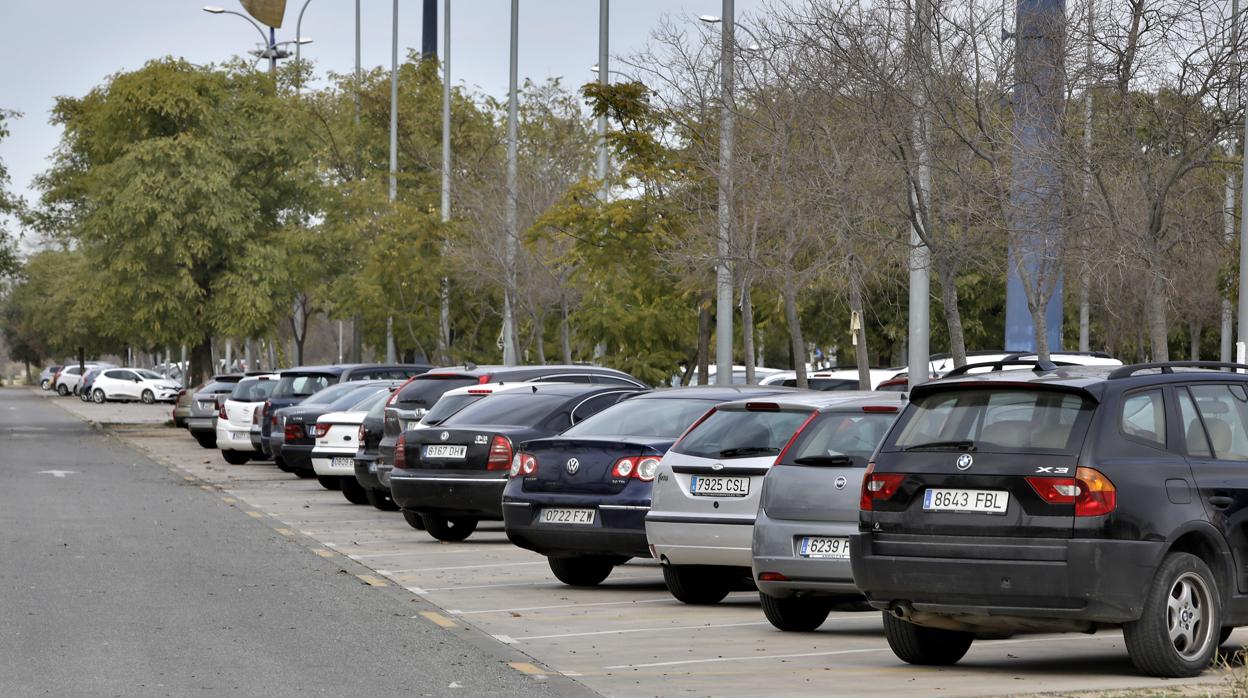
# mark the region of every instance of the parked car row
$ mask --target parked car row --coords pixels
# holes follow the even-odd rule
[[[672,596],[688,604],[716,604],[733,590],[758,589],[764,616],[779,630],[814,631],[833,610],[880,610],[890,648],[912,665],[957,663],[974,641],[1037,632],[1090,632],[1121,626],[1130,658],[1143,674],[1177,677],[1200,674],[1234,627],[1248,624],[1248,476],[1248,372],[1248,366],[1193,362],[1123,366],[1107,357],[1070,354],[1051,362],[1000,353],[951,370],[911,391],[797,390],[781,384],[654,389],[624,373],[590,366],[308,367],[266,374],[218,376],[193,394],[186,424],[202,445],[219,449],[230,464],[272,458],[278,466],[340,492],[351,502],[399,512],[409,524],[446,543],[467,539],[482,521],[500,520],[511,543],[546,556],[554,577],[571,586],[597,585],[631,557],[656,558]],[[213,405],[215,444],[202,438]]]

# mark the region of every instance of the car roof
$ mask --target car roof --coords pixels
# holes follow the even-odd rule
[[[482,384],[475,383],[454,388],[445,392],[442,396],[457,396],[471,394],[483,394],[488,395],[498,393],[508,392],[531,387],[535,383],[514,381],[512,382],[494,382]],[[567,385],[569,384],[552,381],[540,383],[544,385]],[[582,383],[574,385],[603,385],[601,384],[593,384]]]
[[[766,402],[777,404],[780,409],[815,410],[820,412],[848,408],[857,408],[868,405],[885,405],[901,407],[906,402],[903,393],[876,391],[799,391],[772,397]],[[720,409],[745,408],[749,401],[745,400],[738,400],[721,404]]]
[[[571,398],[583,396],[593,393],[601,393],[619,391],[628,391],[635,392],[644,389],[623,385],[611,385],[584,383],[558,383],[536,382],[527,384],[531,389],[531,393]],[[525,391],[511,391],[507,394],[516,393],[521,393]]]
[[[526,373],[545,374],[564,372],[572,372],[620,375],[632,378],[629,374],[617,369],[586,364],[520,365],[511,366],[501,365],[471,365],[446,366],[433,368],[424,375],[459,374],[466,376],[492,375],[512,373],[522,374]]]
[[[718,401],[727,401],[774,395],[782,395],[799,392],[794,388],[772,385],[753,385],[723,386],[707,385],[705,386],[689,386],[656,390],[638,396],[632,399],[694,398]]]

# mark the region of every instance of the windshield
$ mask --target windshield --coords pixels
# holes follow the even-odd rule
[[[328,387],[316,393],[303,402],[304,405],[328,405],[334,403],[349,393],[360,390],[361,384],[339,383]]]
[[[907,413],[906,422],[891,447],[901,450],[998,450],[1017,451],[1038,450],[1072,452],[1079,448],[1093,409],[1092,403],[1076,394],[1055,391],[1008,389],[971,389],[940,392],[921,397]]]
[[[488,394],[462,394],[458,395],[443,395],[422,419],[421,424],[428,426],[433,426],[441,423],[464,408],[488,396]]]
[[[237,381],[230,382],[228,381],[212,381],[196,391],[214,394],[221,393],[228,393],[233,391],[237,385]]]
[[[144,369],[134,369],[141,377],[146,379],[157,380],[164,379],[164,376],[152,371]]]
[[[367,417],[371,419],[380,419],[384,418],[385,410],[389,403],[389,399],[393,394],[393,390],[387,390],[385,396],[379,399],[375,402],[369,402],[370,406],[367,411]]]
[[[281,376],[271,397],[276,398],[297,398],[308,397],[333,384],[335,380],[333,376],[321,374],[287,374]]]
[[[362,411],[371,415],[376,411],[377,417],[381,415],[379,408],[383,409],[392,392],[389,388],[381,387],[377,392],[367,396],[350,407],[350,411]]]
[[[674,452],[705,458],[732,458],[777,455],[796,430],[811,414],[807,411],[752,411],[733,409],[716,411],[691,431],[673,448]]]
[[[497,425],[534,426],[542,422],[567,401],[568,397],[536,393],[524,389],[490,396],[486,399],[478,401],[456,413],[442,423],[447,426],[463,424],[472,425]]]
[[[364,400],[373,396],[380,392],[384,392],[388,395],[389,391],[384,386],[366,386],[362,387],[356,386],[356,388],[340,396],[329,405],[329,411],[335,411],[358,410],[357,405]]]
[[[563,432],[562,436],[620,438],[629,437],[654,437],[675,439],[697,419],[715,404],[712,400],[693,398],[651,398],[626,400],[603,410]]]
[[[428,409],[434,406],[445,393],[456,388],[479,383],[479,378],[469,376],[436,374],[432,375],[425,374],[417,377],[401,389],[395,401],[395,406],[404,409],[410,409],[421,408]]]
[[[262,402],[269,398],[277,384],[275,380],[248,378],[239,382],[230,396],[231,400],[246,402]]]
[[[828,465],[837,464],[864,467],[896,417],[896,413],[844,413],[831,412],[820,415],[805,428],[785,457],[783,463],[803,465]]]

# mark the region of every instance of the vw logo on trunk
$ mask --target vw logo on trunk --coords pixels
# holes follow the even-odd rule
[[[964,471],[969,469],[973,464],[973,457],[969,454],[961,454],[956,461],[956,467],[960,470]]]
[[[571,458],[566,461],[566,470],[570,475],[574,475],[578,472],[580,464],[578,458]]]
[[[440,439],[443,441],[447,441],[449,438],[449,432],[445,431],[444,431],[440,433]]]

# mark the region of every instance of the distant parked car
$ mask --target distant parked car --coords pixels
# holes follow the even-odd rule
[[[375,386],[373,393],[344,410],[324,413],[315,422],[315,446],[312,452],[311,461],[319,482],[328,489],[340,489],[348,501],[354,504],[368,504],[369,500],[367,493],[355,478],[355,455],[357,451],[359,429],[369,410],[378,403],[384,404],[390,393],[390,386]]]
[[[799,434],[763,480],[760,507],[753,527],[752,570],[766,617],[777,628],[788,631],[810,631],[820,626],[834,607],[866,609],[865,598],[854,584],[850,561],[850,538],[858,529],[861,483],[871,456],[906,403],[899,393],[878,393],[872,397],[848,402],[833,398],[817,407],[817,415]]]
[[[558,382],[628,386],[648,390],[648,385],[624,372],[609,368],[586,365],[486,366],[467,364],[463,366],[436,368],[413,378],[394,393],[385,411],[384,432],[378,447],[376,470],[380,483],[389,487],[389,475],[393,466],[396,441],[404,431],[415,426],[445,393],[457,388],[493,383],[533,382]]]
[[[390,390],[402,382],[397,380],[376,381],[367,380],[339,383],[320,391],[298,404],[276,410],[272,414],[277,423],[270,436],[270,449],[282,469],[302,477],[312,477],[316,475],[312,460],[312,452],[316,445],[316,426],[318,418],[325,414],[351,409],[361,401],[381,390],[385,390],[388,399]],[[329,481],[328,489],[337,489],[338,480]],[[355,449],[353,441],[352,454]]]
[[[53,365],[44,368],[39,377],[39,385],[42,390],[50,390],[52,387],[52,382],[57,373],[62,369],[62,365]]]
[[[418,514],[429,534],[441,541],[458,541],[469,537],[481,519],[502,520],[501,494],[506,483],[517,443],[553,435],[642,390],[634,385],[552,384],[533,383],[529,391],[519,390],[493,395],[464,409],[438,425],[410,430],[400,436],[395,452],[396,463],[389,477],[392,496],[407,518]]]
[[[104,371],[95,379],[91,391],[92,399],[99,403],[114,400],[132,401],[137,400],[148,405],[158,401],[165,402],[174,400],[182,385],[151,370],[139,369],[112,368]]]
[[[187,422],[187,428],[202,448],[216,449],[216,424],[220,407],[219,402],[229,395],[243,378],[243,374],[220,374],[214,376],[206,383],[191,391],[190,407]]]
[[[659,467],[646,524],[647,537],[663,568],[664,577],[673,596],[685,604],[714,604],[735,589],[751,589],[752,529],[759,506],[763,480],[778,460],[783,460],[797,435],[823,412],[840,411],[861,415],[868,406],[880,404],[896,407],[898,396],[864,392],[839,391],[830,393],[798,392],[761,399],[736,401],[717,406],[685,434],[665,455]]]
[[[649,510],[652,485],[660,459],[680,434],[715,405],[730,400],[766,397],[791,391],[781,387],[705,386],[658,391],[628,398],[576,424],[559,435],[522,443],[512,461],[509,480],[503,492],[503,512],[507,535],[514,544],[546,555],[554,576],[569,585],[593,586],[604,580],[616,566],[634,557],[649,557],[645,528],[645,514]]]
[[[93,399],[91,390],[95,380],[104,369],[102,367],[95,366],[87,368],[81,379],[76,393],[81,401],[88,402]]]
[[[237,384],[231,394],[222,401],[219,409],[216,427],[216,437],[217,445],[227,463],[241,465],[254,458],[262,458],[263,454],[258,453],[252,443],[251,436],[251,429],[256,410],[261,408],[278,383],[279,374],[266,374],[244,378]]]
[[[818,391],[828,391],[859,390],[859,379],[857,369],[833,369],[807,372],[808,389]],[[905,372],[904,368],[869,369],[870,389],[875,391],[881,383]],[[785,371],[770,375],[759,381],[759,385],[781,385],[795,388],[797,384],[795,371]]]
[[[186,428],[191,409],[191,404],[193,397],[193,392],[202,386],[194,386],[190,388],[183,388],[179,390],[174,399],[171,411],[171,418],[176,428]]]
[[[75,364],[66,366],[55,376],[53,386],[59,396],[67,396],[71,394],[77,394],[82,375],[85,371],[96,366],[112,366],[99,362],[87,362],[82,365]]]

